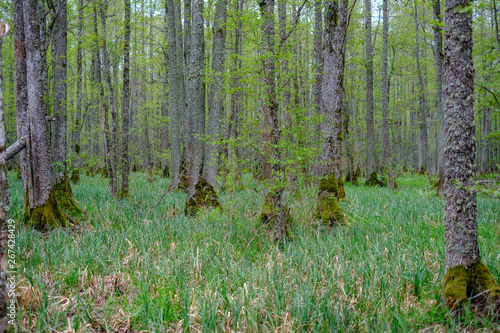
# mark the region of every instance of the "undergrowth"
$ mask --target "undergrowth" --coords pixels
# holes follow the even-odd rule
[[[500,327],[487,319],[471,315],[459,324],[451,318],[441,297],[444,268],[444,236],[442,201],[429,186],[425,176],[405,174],[398,179],[399,189],[395,191],[385,188],[346,185],[347,200],[340,203],[348,219],[346,226],[328,227],[314,220],[315,188],[301,189],[301,196],[289,200],[294,223],[291,242],[280,252],[257,220],[264,198],[263,191],[254,185],[236,193],[222,192],[219,197],[223,209],[204,211],[195,218],[183,216],[186,196],[183,192],[168,193],[158,202],[170,180],[159,178],[152,183],[146,181],[147,175],[135,173],[131,175],[129,199],[112,200],[106,178],[81,176],[80,185],[72,185],[74,195],[81,208],[87,211],[79,229],[57,229],[43,234],[19,223],[24,203],[20,181],[11,173],[12,217],[18,222],[17,247],[18,276],[16,332],[196,332],[395,332],[434,331],[451,332],[465,329],[495,331]],[[483,261],[496,279],[500,280],[500,206],[497,199],[478,197],[480,247]],[[246,177],[247,186],[253,182]]]

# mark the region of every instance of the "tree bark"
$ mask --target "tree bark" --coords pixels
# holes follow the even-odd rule
[[[316,0],[315,5],[314,41],[315,63],[315,78],[313,94],[314,96],[314,104],[316,116],[322,115],[321,105],[323,70],[323,34],[322,9],[323,5],[322,0]],[[315,176],[319,178],[322,174],[322,167],[317,161],[314,166]],[[315,128],[318,138],[321,134],[321,124],[318,119]],[[318,183],[315,185],[319,185],[319,181]]]
[[[9,226],[10,200],[8,177],[5,161],[0,161],[0,333],[6,332],[8,327],[7,306],[8,297],[7,278],[7,244],[9,231],[11,226]],[[10,28],[6,23],[0,21],[0,155],[4,154],[6,147],[6,131],[4,119],[4,113],[2,87],[2,46],[4,36],[9,32]]]
[[[464,9],[470,6],[470,0],[447,0],[445,16],[444,65],[445,126],[446,146],[444,159],[445,165],[444,209],[445,231],[445,252],[446,274],[444,282],[444,297],[450,309],[456,309],[470,302],[474,303],[495,302],[500,306],[500,290],[487,268],[481,263],[478,242],[477,211],[476,194],[471,188],[476,166],[476,152],[474,110],[474,71],[472,59],[472,12]]]
[[[490,109],[491,108],[487,107],[483,110],[483,140],[481,156],[481,172],[483,175],[490,171],[489,166],[489,156],[488,137],[490,130]]]
[[[227,0],[219,0],[216,6],[216,12],[214,22],[214,31],[212,57],[212,71],[214,77],[212,81],[209,98],[208,123],[207,131],[208,137],[211,141],[215,141],[219,139],[219,124],[220,120],[224,114],[223,78],[225,54],[226,36],[227,6]],[[206,146],[203,173],[206,180],[214,189],[217,189],[217,183],[215,178],[217,174],[218,166],[218,145],[209,142]]]
[[[368,179],[372,173],[376,171],[375,148],[375,133],[374,126],[373,103],[373,54],[372,38],[371,7],[371,0],[365,0],[365,39],[366,61],[366,115],[367,137],[367,149],[366,153],[367,161],[367,170],[366,175]]]
[[[383,0],[383,35],[382,58],[381,86],[382,104],[382,112],[383,124],[382,130],[383,134],[384,154],[384,168],[387,172],[389,183],[391,189],[395,189],[395,179],[393,179],[392,169],[390,163],[389,121],[389,101],[388,92],[389,88],[388,79],[388,42],[389,20],[389,13],[388,4],[389,0]]]
[[[121,160],[122,166],[122,183],[119,197],[124,198],[128,197],[129,187],[128,181],[130,168],[129,149],[128,145],[129,143],[129,122],[130,114],[129,110],[130,96],[129,73],[130,69],[130,34],[131,30],[130,23],[130,6],[131,8],[130,0],[124,0],[125,18],[124,16],[125,24],[125,33],[124,56],[123,83],[122,128],[122,156]]]

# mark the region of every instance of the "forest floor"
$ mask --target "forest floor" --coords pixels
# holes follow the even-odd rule
[[[349,222],[348,226],[329,228],[312,220],[316,195],[313,188],[301,189],[302,198],[293,198],[292,213],[294,219],[293,240],[280,252],[257,220],[264,197],[261,190],[247,189],[233,194],[226,192],[219,197],[224,210],[205,211],[194,218],[183,216],[186,196],[183,192],[168,193],[157,206],[169,180],[157,177],[154,183],[146,182],[147,174],[134,173],[131,177],[129,199],[119,201],[110,198],[108,179],[83,177],[80,185],[72,185],[76,199],[87,212],[78,230],[61,229],[43,233],[24,227],[18,223],[24,204],[21,182],[10,173],[12,217],[19,226],[16,239],[18,271],[16,331],[23,332],[239,332],[408,332],[499,331],[499,325],[466,312],[464,322],[454,322],[441,299],[441,291],[444,274],[444,233],[442,201],[429,186],[425,176],[406,174],[398,179],[399,190],[346,185],[347,201],[341,203]],[[478,197],[479,241],[482,258],[496,279],[500,281],[500,205],[497,199]]]

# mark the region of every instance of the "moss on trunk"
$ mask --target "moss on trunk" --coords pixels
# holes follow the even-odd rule
[[[365,184],[367,186],[373,186],[386,187],[387,185],[383,180],[379,179],[379,178],[376,172],[373,172],[368,179]]]
[[[341,175],[338,181],[338,195],[337,197],[339,201],[341,201],[345,200],[346,196],[345,190],[343,177]]]
[[[69,183],[66,176],[64,180],[60,183],[54,186],[56,197],[59,205],[68,215],[73,216],[79,215],[83,212],[74,199],[72,191]]]
[[[262,209],[259,215],[258,220],[262,222],[266,227],[270,231],[276,229],[276,220],[275,213],[276,211],[274,206],[272,200],[274,193],[270,192],[265,197]],[[284,229],[284,238],[289,240],[290,236],[290,228],[293,224],[293,220],[290,211],[289,207],[284,207],[284,217],[285,219],[284,224],[285,228]]]
[[[195,215],[200,209],[205,208],[217,208],[221,207],[220,202],[219,204],[217,193],[209,183],[201,176],[195,186],[195,192],[193,196],[189,198],[186,204],[185,213],[187,215]]]
[[[80,181],[80,174],[78,169],[74,169],[71,174],[70,181],[74,184],[78,184]]]
[[[488,268],[480,261],[479,261],[467,267],[460,265],[450,268],[446,274],[444,279],[443,294],[447,305],[450,310],[458,310],[464,307],[470,301],[472,307],[480,311],[484,310],[486,307],[494,305],[500,309],[500,288],[492,276]]]
[[[341,207],[340,206],[337,199],[342,191],[345,198],[345,194],[342,177],[341,179],[342,183],[340,189],[335,175],[329,175],[328,177],[321,180],[320,182],[318,196],[318,203],[315,214],[315,217],[325,223],[330,225],[339,224],[343,224],[346,222],[346,218]]]
[[[56,198],[56,191],[54,187],[51,191],[47,200],[43,205],[31,209],[29,204],[27,196],[25,202],[25,207],[22,220],[29,226],[39,230],[46,230],[54,228],[63,227],[67,227],[68,225],[66,217],[60,208]]]

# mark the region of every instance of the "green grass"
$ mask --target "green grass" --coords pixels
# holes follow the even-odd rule
[[[464,328],[498,330],[497,324],[470,315],[463,323],[454,323],[440,298],[444,271],[444,232],[441,201],[429,187],[425,176],[405,175],[398,179],[400,190],[346,186],[348,201],[340,203],[349,219],[349,226],[336,228],[323,227],[311,219],[315,197],[314,188],[301,189],[302,198],[291,201],[294,219],[293,240],[280,253],[256,219],[264,199],[261,190],[248,189],[235,194],[223,193],[219,199],[225,210],[208,211],[194,219],[182,215],[186,198],[183,192],[168,193],[154,209],[169,181],[158,178],[155,183],[147,183],[145,174],[132,174],[130,198],[122,201],[111,199],[107,179],[82,177],[81,184],[72,187],[77,200],[88,212],[80,230],[54,230],[45,234],[20,226],[17,237],[18,287],[18,331],[35,332],[80,332],[171,331],[238,332],[366,332],[459,331]],[[480,246],[483,260],[496,279],[500,281],[500,206],[498,200],[480,197],[478,201]],[[12,198],[12,217],[18,222],[24,203],[20,181],[12,174],[10,178]]]

